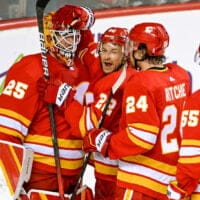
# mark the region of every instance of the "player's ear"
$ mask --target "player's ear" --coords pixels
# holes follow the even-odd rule
[[[145,57],[147,53],[147,49],[143,48],[143,49],[138,50],[138,53],[139,59],[143,59]]]
[[[137,55],[139,60],[145,58],[148,52],[147,53],[147,48],[145,44],[140,44],[137,51]]]

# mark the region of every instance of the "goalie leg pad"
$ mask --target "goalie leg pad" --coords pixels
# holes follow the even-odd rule
[[[14,198],[12,199],[17,199],[19,196],[23,183],[28,181],[30,177],[32,166],[33,156],[33,152],[31,149],[27,149],[21,145],[15,144],[13,143],[0,140],[0,172],[3,176],[1,178],[3,186],[7,189],[8,196]]]
[[[53,192],[42,190],[37,190],[33,189],[29,191],[28,194],[30,200],[60,200],[58,192]],[[94,200],[93,194],[91,189],[88,187],[84,185],[78,191],[76,196],[76,200]],[[65,200],[70,200],[72,195],[73,194],[65,194],[64,196]]]

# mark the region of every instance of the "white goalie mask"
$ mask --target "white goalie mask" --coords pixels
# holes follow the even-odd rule
[[[81,34],[80,36],[80,31],[84,30],[88,30],[94,23],[95,19],[94,14],[91,9],[84,7],[73,5],[65,5],[56,11],[51,12],[44,16],[43,24],[44,28],[45,45],[49,53],[55,57],[58,61],[65,65],[69,67],[73,66],[74,58],[77,49],[78,43],[79,45]]]
[[[51,30],[51,34],[54,45],[58,50],[59,48],[60,54],[61,52],[64,56],[67,52],[68,53],[74,54],[80,41],[80,32],[79,30],[71,29],[66,29],[62,30]]]

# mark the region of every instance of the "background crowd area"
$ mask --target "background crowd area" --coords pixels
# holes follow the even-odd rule
[[[200,2],[200,0],[53,0],[48,4],[47,11],[49,11],[54,10],[59,7],[65,4],[76,4],[78,5],[90,7],[92,9],[96,10],[114,8],[136,6],[136,7],[140,6],[151,5],[158,5],[176,3],[196,2]],[[4,20],[21,18],[28,17],[34,17],[35,15],[35,4],[36,0],[0,0],[1,5],[0,10],[0,20]]]

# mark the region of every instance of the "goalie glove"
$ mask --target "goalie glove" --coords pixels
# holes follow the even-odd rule
[[[177,182],[178,181],[174,181],[170,182],[170,183],[167,188],[167,196],[169,200],[182,200],[186,199],[187,194],[186,191],[185,191],[182,189],[178,187]]]
[[[96,151],[101,153],[102,155],[107,156],[107,151],[110,138],[111,134],[111,132],[107,130],[103,129],[95,129],[95,128],[88,132],[88,134],[84,137],[83,142],[83,150],[86,152],[94,152]]]
[[[95,17],[93,12],[90,8],[73,5],[66,5],[62,7],[57,11],[56,11],[52,21],[55,27],[53,28],[56,29],[60,29],[59,25],[60,26],[63,26],[76,29],[77,30],[86,30],[90,29],[93,25],[95,21]]]
[[[72,88],[71,86],[66,83],[62,83],[61,81],[57,80],[53,81],[53,80],[50,81],[42,77],[42,78],[39,79],[37,83],[37,88],[39,95],[46,103],[55,104],[60,107],[61,106],[62,106],[65,101],[66,101],[70,102],[73,98],[75,94],[75,92]]]

